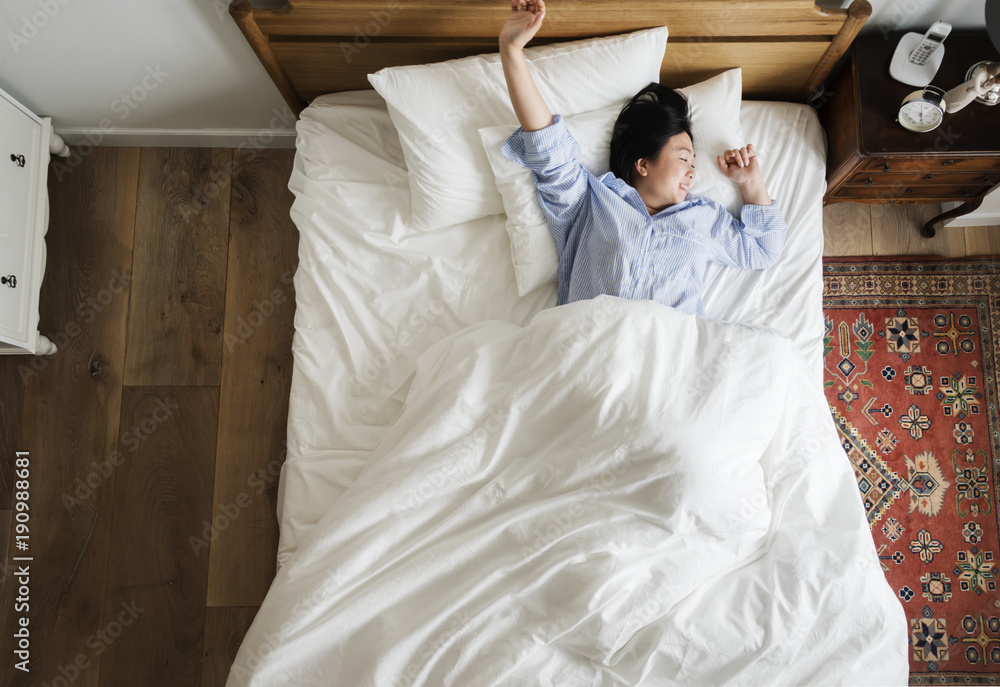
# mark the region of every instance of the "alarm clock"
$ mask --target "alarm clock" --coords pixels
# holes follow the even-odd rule
[[[941,124],[946,110],[946,105],[943,99],[945,93],[942,89],[932,86],[926,86],[906,96],[899,110],[897,121],[906,129],[916,132],[925,132],[933,130]]]

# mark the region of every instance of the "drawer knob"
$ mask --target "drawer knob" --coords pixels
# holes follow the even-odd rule
[[[916,188],[914,187],[910,187],[905,189],[905,193],[912,193],[916,191]]]
[[[948,159],[943,161],[942,162],[942,166],[946,166],[951,165],[955,163],[955,159]]]
[[[881,171],[883,172],[887,172],[891,171],[889,163],[885,163]]]
[[[875,183],[872,178],[869,177],[866,181],[866,186],[871,186],[875,184]]]
[[[23,155],[19,155],[11,154],[9,159],[14,162],[20,167],[23,168],[25,165],[25,158]]]
[[[927,174],[922,177],[925,180],[929,180],[933,178],[935,176],[932,174]]]
[[[16,288],[17,281],[15,275],[11,275],[4,277],[0,277],[0,284],[6,285],[12,288]]]

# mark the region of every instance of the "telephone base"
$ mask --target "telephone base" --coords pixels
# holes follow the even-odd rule
[[[904,35],[901,39],[893,55],[890,67],[890,75],[896,80],[908,85],[922,87],[930,84],[937,72],[942,62],[946,46],[940,44],[928,58],[927,62],[921,66],[909,62],[909,55],[920,43],[923,38],[922,34],[912,32]]]

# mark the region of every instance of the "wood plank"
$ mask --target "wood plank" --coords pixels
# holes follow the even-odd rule
[[[934,238],[928,239],[921,236],[920,232],[925,222],[940,213],[940,204],[904,204],[894,207],[887,205],[871,205],[871,219],[874,255],[937,255],[945,257],[963,257],[966,253],[964,232],[950,232],[938,231]]]
[[[59,668],[76,672],[73,687],[97,685],[101,659],[88,644],[88,639],[101,630],[115,472],[113,458],[118,441],[127,312],[139,160],[138,148],[94,148],[85,157],[76,152],[68,161],[54,161],[48,177],[51,209],[46,276],[41,289],[40,331],[56,342],[60,351],[53,356],[32,358],[26,379],[19,450],[30,452],[30,537],[27,555],[32,556],[30,614],[31,674],[13,669],[13,633],[21,614],[14,611],[13,585],[5,585],[0,624],[0,651],[5,658],[0,669],[0,683],[7,685],[43,684],[63,675]]]
[[[224,532],[218,532],[211,544],[207,606],[260,606],[275,573],[275,558],[278,544],[277,507],[278,474],[283,461],[292,367],[291,349],[296,298],[292,280],[298,261],[298,233],[288,214],[293,198],[287,187],[295,152],[287,150],[250,151],[238,157],[233,180],[224,350],[213,514],[234,514]]]
[[[829,48],[817,62],[812,73],[803,88],[802,94],[805,100],[809,101],[815,97],[823,95],[823,86],[826,79],[832,72],[837,63],[848,50],[862,28],[872,14],[873,8],[868,0],[853,0],[846,9],[847,18],[837,34],[832,38]]]
[[[196,553],[190,542],[206,527],[210,519],[217,423],[218,389],[202,387],[125,387],[122,403],[122,427],[135,428],[121,440],[120,452],[135,451],[118,469],[104,615],[105,628],[121,624],[116,640],[107,646],[100,676],[101,686],[127,685],[164,686],[200,685],[208,556]]]
[[[700,0],[696,3],[680,0],[635,0],[624,9],[617,5],[593,0],[566,0],[548,4],[541,36],[580,37],[620,34],[656,26],[669,25],[672,37],[701,36],[834,36],[848,18],[847,10],[820,9],[810,0],[763,0],[735,3],[730,0]],[[326,0],[295,0],[294,4],[273,11],[253,10],[253,18],[265,36],[322,36],[354,38],[357,33],[364,37],[386,37],[423,36],[439,38],[497,37],[509,13],[509,5],[502,3],[485,3],[480,0],[422,0],[418,3],[390,2],[383,0],[340,0],[333,6]]]
[[[697,83],[731,68],[740,67],[742,71],[742,85],[744,97],[750,99],[777,98],[795,99],[810,77],[817,63],[829,47],[829,42],[815,41],[792,42],[754,41],[715,42],[709,41],[687,42],[675,42],[668,40],[661,68],[660,83],[673,89]]]
[[[23,404],[24,384],[18,369],[30,363],[31,358],[27,356],[0,355],[0,509],[10,509],[12,501],[11,493],[13,486],[12,474],[14,455],[18,445]]]
[[[125,384],[132,386],[218,386],[221,376],[222,340],[225,295],[231,150],[200,148],[143,148],[140,167],[133,282],[129,317]]]
[[[238,650],[258,610],[258,607],[223,607],[206,609],[205,632],[201,687],[224,687]]]
[[[823,256],[868,256],[873,255],[871,217],[870,206],[850,203],[839,203],[825,206],[823,212],[824,246]]]
[[[287,76],[271,49],[268,41],[252,18],[252,8],[247,0],[231,3],[229,9],[231,15],[252,49],[293,113],[298,116],[306,106],[305,102],[299,97]]]
[[[269,45],[299,95],[307,101],[325,93],[371,88],[366,75],[390,66],[431,63],[497,51],[496,37],[479,39],[409,41],[373,42],[358,50],[348,43],[332,41],[273,41]],[[766,95],[795,97],[808,80],[817,62],[829,46],[829,42],[817,41],[792,42],[745,41],[729,42],[673,42],[668,40],[661,71],[661,82],[671,87],[691,85],[732,67],[742,67],[744,95],[761,98]]]
[[[994,255],[1000,255],[1000,226],[972,226],[964,227],[967,255],[971,256]],[[944,227],[937,229],[939,233],[943,232],[958,231],[960,227]]]

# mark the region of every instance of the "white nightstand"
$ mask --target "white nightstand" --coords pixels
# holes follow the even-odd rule
[[[65,157],[70,153],[60,137],[52,132],[51,119],[37,117],[5,92],[0,89],[0,354],[29,354],[48,355],[56,352],[56,346],[37,331],[39,294],[44,273],[46,254],[44,238],[48,223],[47,175],[50,153]]]

